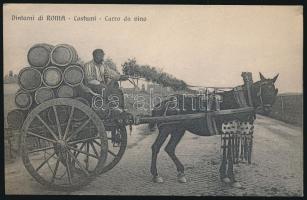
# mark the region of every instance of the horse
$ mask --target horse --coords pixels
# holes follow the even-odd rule
[[[210,136],[205,130],[209,130],[202,127],[206,125],[201,119],[193,119],[172,123],[156,122],[159,131],[156,139],[151,147],[152,151],[150,173],[151,173],[153,182],[160,183],[164,182],[162,177],[158,174],[157,167],[157,158],[161,147],[164,143],[169,135],[171,135],[169,141],[165,148],[165,151],[175,164],[178,173],[177,178],[178,182],[183,183],[187,182],[184,172],[184,167],[178,158],[175,153],[176,147],[181,140],[186,131],[189,131],[190,133],[202,136]],[[192,98],[181,94],[171,97],[155,105],[152,114],[153,117],[170,115],[198,113],[204,112],[202,108],[205,101],[202,98],[203,95],[193,95]],[[278,73],[274,78],[270,79],[265,78],[260,72],[260,80],[253,83],[250,88],[251,93],[250,95],[253,101],[253,108],[264,110],[268,112],[271,108],[276,98],[278,91],[274,84],[277,81]],[[221,96],[222,102],[220,105],[220,110],[229,109],[235,109],[240,108],[240,105],[236,99],[234,94],[235,92],[235,88],[230,90],[216,93]],[[226,171],[226,161],[222,161],[220,169],[220,178],[226,183],[233,183],[233,187],[241,187],[235,179],[233,174],[232,161],[228,166],[228,171]],[[217,122],[218,131],[221,132],[223,121]],[[244,88],[243,93],[246,98],[248,95],[248,91]],[[152,123],[148,125],[152,131],[155,123]],[[248,120],[252,123],[256,116],[254,113],[254,117]]]

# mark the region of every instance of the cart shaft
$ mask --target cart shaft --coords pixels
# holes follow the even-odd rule
[[[199,113],[187,114],[183,114],[164,116],[159,116],[155,117],[149,116],[135,116],[134,120],[134,124],[136,125],[150,123],[166,122],[181,121],[205,118],[209,115],[210,115],[217,118],[225,116],[229,116],[233,115],[234,116],[244,114],[250,114],[254,113],[254,108],[252,107],[244,107],[246,108],[231,109],[215,111],[210,111]]]

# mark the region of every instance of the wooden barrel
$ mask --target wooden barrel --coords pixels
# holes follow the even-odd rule
[[[7,116],[7,123],[9,128],[16,129],[21,129],[22,126],[25,119],[27,115],[27,111],[19,109],[15,109],[11,111],[10,111]]]
[[[70,87],[72,86],[65,85],[63,85],[59,87],[57,91],[57,96],[61,98],[73,98],[75,95],[74,88]]]
[[[79,109],[75,109],[74,114],[74,120],[77,121],[81,121],[87,118],[87,116],[82,113]],[[75,99],[81,102],[90,107],[90,105],[89,101],[84,98],[80,97],[79,97],[75,98]]]
[[[58,44],[60,45],[56,45],[51,52],[50,56],[51,60],[52,63],[59,66],[66,66],[77,62],[78,58],[78,56],[76,50],[71,45],[65,44]]]
[[[50,67],[45,68],[43,72],[43,77],[42,75],[43,83],[47,86],[53,88],[57,87],[61,84],[63,80],[63,76],[62,72],[58,67],[54,66],[50,66]]]
[[[42,81],[41,72],[38,70],[32,67],[26,67],[21,70],[20,71],[18,77],[18,83],[21,89],[25,90],[26,91],[33,91],[40,87],[42,83]]]
[[[84,78],[84,72],[81,66],[77,65],[71,65],[65,69],[64,74],[64,81],[66,84],[75,87],[73,86],[77,86],[81,84]]]
[[[53,46],[48,44],[42,43],[38,44],[36,44],[29,49],[27,56],[28,61],[30,65],[34,67],[43,68],[49,65],[50,61],[50,54],[53,48]]]
[[[16,93],[15,98],[15,103],[17,107],[23,110],[26,110],[30,108],[32,104],[33,100],[32,101],[32,97],[30,93],[22,90],[20,90]]]
[[[38,89],[35,93],[35,100],[37,104],[40,104],[46,101],[54,98],[55,96],[53,91],[52,88],[48,87],[42,87]]]

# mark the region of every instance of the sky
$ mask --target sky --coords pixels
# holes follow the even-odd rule
[[[254,81],[259,80],[259,71],[267,78],[271,78],[279,72],[279,77],[276,84],[280,92],[302,92],[303,48],[303,6],[219,6],[155,5],[36,5],[26,4],[22,5],[6,4],[4,8],[4,75],[11,69],[16,73],[22,68],[28,66],[27,59],[27,52],[32,45],[43,42],[55,45],[65,43],[73,45],[76,49],[80,58],[86,62],[92,58],[92,51],[97,48],[104,49],[106,56],[112,58],[120,70],[122,64],[130,58],[135,58],[139,64],[147,64],[161,68],[165,72],[185,81],[190,85],[223,87],[234,86],[242,84],[241,72],[246,71],[252,72]],[[22,16],[57,15],[64,15],[72,20],[60,21],[11,21],[12,15]],[[145,22],[104,21],[105,17],[114,17],[114,16],[123,18],[127,16],[132,17],[147,17]],[[74,16],[96,16],[97,21],[91,22],[73,21]]]

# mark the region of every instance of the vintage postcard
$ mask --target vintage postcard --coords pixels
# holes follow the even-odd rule
[[[226,196],[303,196],[303,6],[219,6],[185,5],[31,4],[4,4],[3,23],[4,60],[3,71],[4,104],[5,194],[124,195]]]

